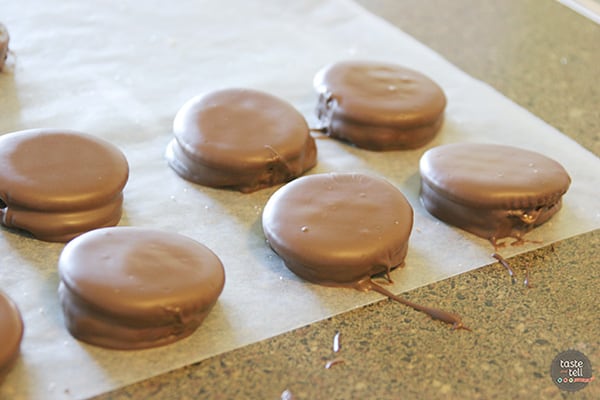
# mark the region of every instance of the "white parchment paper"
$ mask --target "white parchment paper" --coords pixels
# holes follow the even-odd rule
[[[1,228],[0,233],[0,288],[9,294],[21,309],[26,327],[20,359],[0,387],[1,399],[70,399],[90,396],[210,357],[377,300],[378,294],[310,285],[293,276],[265,243],[260,224],[261,209],[276,187],[249,194],[205,188],[182,180],[168,168],[163,156],[174,114],[187,99],[204,91],[229,87],[249,87],[269,92],[291,102],[315,126],[312,77],[326,63],[352,58],[394,62],[422,71],[443,86],[449,100],[444,128],[430,146],[457,141],[480,141],[510,144],[539,151],[560,161],[572,176],[573,184],[564,199],[564,209],[547,224],[528,235],[542,243],[502,250],[508,256],[600,227],[597,189],[600,185],[600,159],[481,82],[477,82],[405,34],[347,0],[250,1],[152,0],[0,0],[0,18],[10,31],[12,53],[0,78],[0,133],[36,127],[60,127],[79,130],[108,139],[121,148],[130,162],[131,176],[125,191],[125,214],[120,224],[158,228],[183,233],[207,245],[221,257],[227,273],[226,289],[206,321],[193,336],[167,347],[133,352],[113,351],[86,345],[71,338],[64,327],[56,293],[58,282],[55,265],[63,245],[41,242]],[[492,250],[487,242],[436,221],[419,205],[417,163],[424,150],[382,153],[361,150],[328,139],[318,140],[318,166],[310,172],[359,171],[386,177],[405,193],[415,210],[415,223],[405,268],[393,273],[393,291],[398,293],[488,264]]]

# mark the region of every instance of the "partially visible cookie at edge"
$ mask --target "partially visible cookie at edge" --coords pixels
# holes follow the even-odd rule
[[[5,376],[12,368],[20,352],[20,347],[24,332],[24,326],[21,314],[16,305],[7,295],[0,291],[0,385]]]

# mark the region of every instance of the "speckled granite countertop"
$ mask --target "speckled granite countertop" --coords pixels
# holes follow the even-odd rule
[[[595,231],[510,259],[520,274],[526,265],[532,273],[533,289],[511,284],[504,268],[498,263],[409,292],[405,296],[413,301],[454,309],[473,327],[473,332],[449,330],[446,325],[432,322],[427,316],[390,301],[385,300],[103,395],[96,399],[353,399],[458,398],[463,399],[600,398],[600,383],[596,380],[577,393],[561,392],[552,382],[549,371],[552,360],[560,352],[574,347],[588,356],[597,378],[600,364],[600,313],[597,296],[600,291],[600,231]],[[488,83],[594,153],[600,156],[600,88],[597,83],[600,73],[600,27],[555,1],[511,0],[496,2],[428,0],[417,2],[406,0],[359,0],[360,4],[391,22],[438,52],[471,75]],[[342,348],[338,354],[332,352],[332,343],[335,332],[340,332]],[[326,370],[325,363],[337,356],[346,361]]]

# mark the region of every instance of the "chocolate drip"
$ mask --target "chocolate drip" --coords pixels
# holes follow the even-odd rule
[[[500,264],[506,268],[512,281],[513,285],[516,281],[514,272],[510,265],[501,255],[497,253],[493,253],[491,256],[497,260]]]
[[[272,166],[267,167],[272,170],[279,166],[280,166],[283,171],[285,175],[285,180],[287,181],[293,179],[295,175],[293,171],[293,167],[284,159],[280,153],[271,146],[265,143],[264,147],[273,153],[274,157],[269,162]]]
[[[367,278],[358,282],[356,286],[358,290],[373,290],[391,299],[428,315],[433,319],[452,324],[452,329],[462,329],[470,331],[472,330],[463,324],[462,319],[459,315],[442,310],[414,303],[394,294],[372,281],[371,278]]]
[[[491,256],[497,260],[500,264],[506,268],[509,273],[511,280],[513,284],[517,281],[516,280],[514,272],[507,260],[502,257],[499,253],[493,253]],[[523,282],[525,287],[529,288],[533,287],[530,282],[530,277],[529,270],[526,265],[525,268],[525,277]]]

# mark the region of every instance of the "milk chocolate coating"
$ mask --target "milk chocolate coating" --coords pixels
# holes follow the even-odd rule
[[[24,331],[24,327],[20,312],[12,300],[0,291],[0,383],[12,367],[18,356],[20,351],[20,346]]]
[[[177,341],[193,333],[200,325],[218,299],[224,285],[225,276],[221,261],[211,250],[190,238],[178,234],[151,229],[128,227],[110,227],[92,231],[78,237],[66,245],[59,259],[58,271],[61,279],[59,294],[68,330],[75,338],[97,346],[118,349],[137,349],[160,346]]]
[[[122,152],[110,143],[92,136],[72,131],[45,129],[35,129],[4,134],[0,139],[0,214],[2,225],[27,231],[40,240],[65,242],[86,231],[100,227],[116,225],[121,218],[123,197],[122,190],[128,179],[128,164]]]
[[[558,162],[538,153],[510,146],[475,143],[457,143],[436,147],[427,151],[420,160],[421,187],[420,197],[425,208],[433,215],[441,220],[496,243],[496,239],[511,237],[519,239],[527,232],[549,220],[561,207],[563,194],[567,191],[570,184],[570,176]]]
[[[4,66],[6,58],[8,53],[9,35],[7,30],[5,26],[1,23],[0,24],[0,72],[1,72]]]
[[[387,272],[403,264],[408,248],[408,242],[413,222],[413,210],[402,193],[391,184],[383,179],[356,173],[329,173],[302,177],[282,187],[274,193],[265,206],[262,219],[264,233],[271,247],[284,261],[287,267],[300,277],[313,282],[327,285],[356,287],[358,282],[375,274]]]
[[[446,98],[441,88],[433,81],[419,72],[396,65],[361,61],[344,61],[327,66],[318,72],[314,79],[314,86],[319,95],[317,113],[321,125],[329,136],[349,142],[359,147],[372,150],[393,150],[417,148],[431,140],[440,129],[446,104]]]
[[[168,146],[167,157],[170,166],[183,178],[206,186],[235,189],[244,192],[250,192],[288,181],[302,174],[316,164],[316,146],[304,117],[291,105],[269,94],[249,89],[228,89],[205,94],[191,99],[178,111],[173,124],[174,138]]]

